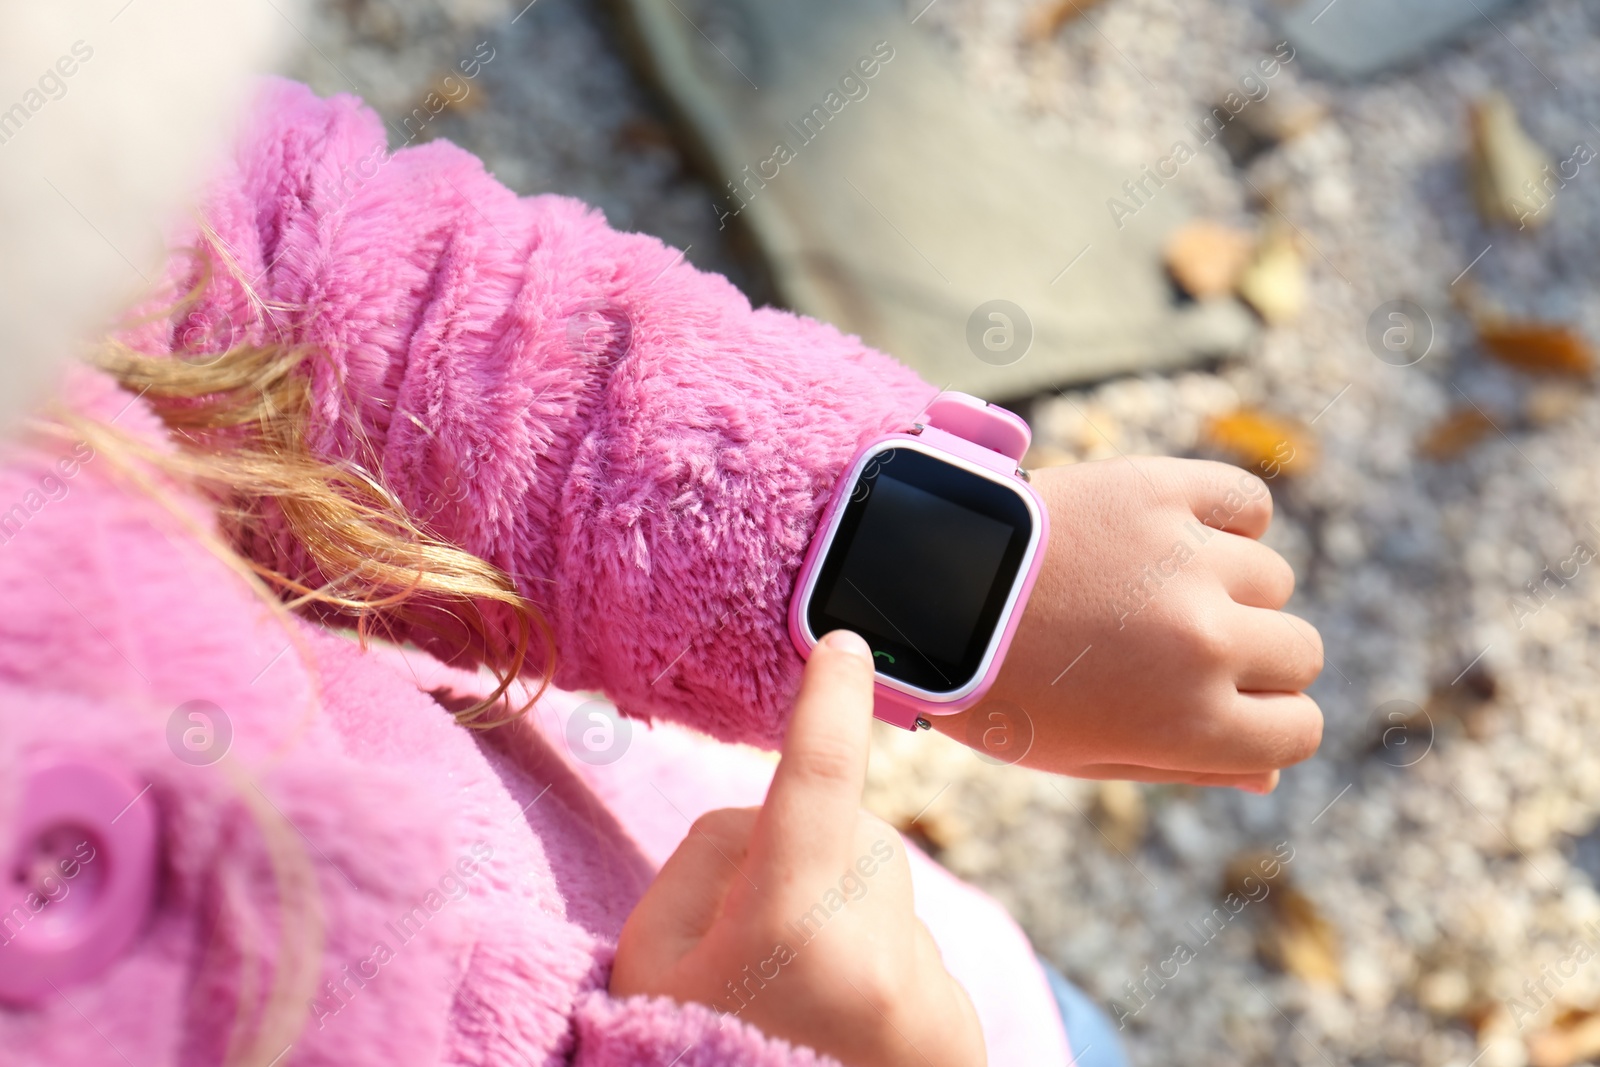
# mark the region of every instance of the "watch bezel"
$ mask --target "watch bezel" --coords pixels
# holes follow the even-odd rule
[[[848,509],[848,497],[867,467],[884,452],[901,449],[914,451],[1010,490],[1022,503],[1029,517],[1030,531],[1000,613],[996,619],[982,655],[970,677],[957,688],[947,691],[930,690],[876,671],[876,684],[931,705],[959,704],[987,681],[1022,596],[1029,583],[1045,530],[1037,500],[1019,480],[930,445],[912,435],[897,435],[880,439],[859,455],[835,490],[844,495],[837,500],[816,540],[819,546],[814,566],[809,566],[797,601],[796,626],[808,648],[815,646],[821,636],[813,631],[810,619],[812,599]]]

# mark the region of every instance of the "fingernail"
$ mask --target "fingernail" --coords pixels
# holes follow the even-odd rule
[[[852,631],[844,630],[837,630],[827,635],[822,642],[831,649],[858,657],[869,662],[873,659],[870,647],[864,639]]]

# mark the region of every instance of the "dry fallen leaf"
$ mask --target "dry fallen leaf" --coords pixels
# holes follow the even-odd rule
[[[1190,295],[1198,299],[1222,296],[1232,291],[1254,252],[1256,241],[1250,233],[1209,220],[1195,220],[1180,227],[1167,240],[1164,252],[1166,266],[1179,286]]]
[[[1025,16],[1023,27],[1023,39],[1032,43],[1039,43],[1051,39],[1065,25],[1099,4],[1103,0],[1041,0]]]
[[[1232,857],[1224,869],[1223,893],[1257,903],[1262,913],[1256,928],[1256,949],[1263,963],[1312,983],[1338,985],[1342,980],[1341,952],[1338,933],[1309,897],[1293,885],[1288,867],[1274,850],[1247,850]]]
[[[1291,885],[1281,884],[1268,898],[1268,917],[1259,929],[1257,943],[1259,953],[1265,963],[1310,983],[1337,986],[1342,980],[1339,937],[1333,924],[1322,915],[1312,899]]]
[[[1118,850],[1128,853],[1137,849],[1144,839],[1148,828],[1148,815],[1142,791],[1133,782],[1109,780],[1097,783],[1097,825]]]
[[[1293,100],[1276,93],[1261,102],[1267,106],[1260,109],[1262,114],[1252,117],[1252,122],[1260,129],[1268,131],[1279,141],[1287,141],[1311,131],[1323,122],[1329,114],[1329,108],[1323,103],[1303,98]]]
[[[1550,213],[1540,208],[1541,201],[1530,199],[1524,187],[1529,181],[1538,186],[1550,159],[1522,128],[1512,104],[1501,94],[1493,91],[1474,102],[1469,111],[1472,148],[1469,171],[1473,193],[1480,213],[1486,223],[1509,223],[1521,226],[1538,226],[1547,221]]]
[[[1315,466],[1318,456],[1317,444],[1309,429],[1300,424],[1245,407],[1226,415],[1212,417],[1205,425],[1205,437],[1216,447],[1234,456],[1241,465],[1269,481],[1281,474],[1301,474]]]
[[[1255,257],[1240,276],[1237,285],[1238,294],[1269,324],[1283,324],[1299,316],[1307,296],[1307,275],[1305,261],[1290,230],[1282,226],[1269,229],[1257,248]]]
[[[1223,890],[1248,899],[1255,899],[1261,894],[1260,885],[1264,883],[1271,890],[1287,881],[1287,869],[1274,851],[1266,849],[1252,849],[1237,853],[1229,860],[1224,869]]]
[[[1530,1067],[1567,1067],[1590,1059],[1600,1053],[1600,1012],[1574,1009],[1566,1011],[1556,1019],[1548,1029],[1535,1033],[1527,1039]]]
[[[487,101],[486,94],[481,83],[465,78],[458,71],[448,70],[436,75],[429,89],[429,94],[435,94],[444,102],[444,106],[460,114],[472,113],[482,108]]]
[[[1596,361],[1593,349],[1585,337],[1575,329],[1562,324],[1500,319],[1489,319],[1478,323],[1479,336],[1487,350],[1498,360],[1517,369],[1530,372],[1586,377],[1593,372]]]
[[[1415,986],[1415,994],[1420,1004],[1433,1015],[1442,1019],[1457,1018],[1471,1006],[1472,990],[1470,982],[1462,972],[1452,969],[1443,969],[1425,974],[1418,979]]]
[[[1456,459],[1485,437],[1494,432],[1493,422],[1475,406],[1456,410],[1435,423],[1422,437],[1418,446],[1423,455],[1437,463]]]
[[[1542,384],[1531,388],[1524,399],[1523,411],[1528,420],[1537,427],[1548,427],[1567,420],[1579,410],[1585,399],[1585,393],[1566,384]]]

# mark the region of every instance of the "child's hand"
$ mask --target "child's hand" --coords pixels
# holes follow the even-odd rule
[[[868,756],[873,670],[865,642],[842,631],[823,639],[809,660],[778,768],[762,809],[724,809],[703,816],[664,867],[622,930],[610,983],[613,996],[659,995],[732,1013],[770,1035],[821,1051],[852,1067],[983,1067],[986,1057],[979,1021],[968,996],[947,972],[929,932],[913,913],[910,871],[899,836],[889,825],[859,810]]]
[[[1276,785],[1278,769],[1308,758],[1319,744],[1323,719],[1316,703],[1302,693],[1324,665],[1321,638],[1307,622],[1278,610],[1293,592],[1294,574],[1281,556],[1257,542],[1270,523],[1273,503],[1265,482],[1244,470],[1214,462],[1135,457],[1036,471],[1032,481],[1049,506],[1051,535],[1047,558],[997,683],[985,702],[959,715],[932,718],[936,729],[1003,758],[1032,740],[1023,764],[1079,777],[1226,785],[1264,793]]]

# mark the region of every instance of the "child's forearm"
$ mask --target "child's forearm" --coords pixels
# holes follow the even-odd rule
[[[678,719],[728,739],[774,743],[802,666],[786,636],[784,616],[795,572],[835,478],[861,441],[913,417],[934,391],[901,365],[822,324],[770,309],[756,310],[724,279],[698,272],[654,238],[611,231],[598,213],[561,197],[518,198],[485,173],[478,159],[440,142],[386,155],[381,121],[349,97],[320,100],[300,85],[269,83],[229,166],[209,190],[203,214],[231,268],[254,288],[253,300],[236,278],[220,277],[160,342],[171,347],[199,327],[228,341],[306,341],[330,357],[335,371],[317,379],[313,439],[322,454],[375,465],[383,481],[429,529],[506,570],[555,630],[558,685],[604,690],[630,713]]]

